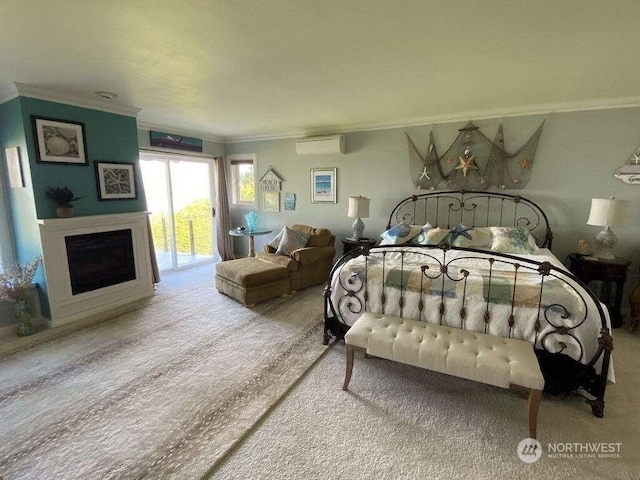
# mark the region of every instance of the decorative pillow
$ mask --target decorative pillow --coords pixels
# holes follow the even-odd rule
[[[462,224],[460,224],[455,227],[440,241],[439,245],[446,244],[451,246],[464,247],[472,247],[476,248],[489,247],[491,244],[491,238],[486,229],[476,229],[472,227],[467,227]]]
[[[421,227],[421,231],[418,235],[411,239],[410,245],[428,245],[427,238],[428,232],[434,228],[430,223],[427,223]]]
[[[425,243],[422,245],[436,245],[440,243],[446,236],[450,231],[449,229],[444,229],[439,227],[435,227],[428,230],[426,233]]]
[[[279,249],[278,248],[286,227],[283,227],[279,233],[270,241],[265,245],[267,245],[271,247],[275,250]]]
[[[410,225],[403,222],[391,228],[380,235],[383,240],[380,243],[380,245],[402,245],[408,243],[413,238],[421,232],[421,227],[414,225]]]
[[[279,245],[276,254],[289,256],[295,250],[306,247],[310,237],[308,234],[291,229],[285,226],[283,234]]]
[[[535,240],[527,229],[523,227],[491,227],[490,229],[493,237],[491,251],[505,253],[530,254],[537,250],[537,246]]]

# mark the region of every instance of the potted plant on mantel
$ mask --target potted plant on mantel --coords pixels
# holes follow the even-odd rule
[[[74,197],[73,193],[66,185],[64,188],[56,187],[48,187],[45,192],[47,197],[55,202],[57,205],[55,213],[58,218],[69,218],[73,217],[73,207],[72,203],[84,197]]]

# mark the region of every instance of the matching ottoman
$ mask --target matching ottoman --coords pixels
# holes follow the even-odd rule
[[[219,263],[216,267],[215,283],[218,291],[233,298],[247,306],[252,306],[256,303],[268,299],[289,294],[290,290],[289,279],[289,273],[286,267],[256,258],[251,257],[236,260],[232,260]]]

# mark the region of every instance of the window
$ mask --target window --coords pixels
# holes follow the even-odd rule
[[[232,197],[232,203],[236,205],[249,205],[254,206],[256,203],[256,190],[255,171],[254,167],[256,158],[255,154],[241,154],[236,155],[229,155],[231,167]]]

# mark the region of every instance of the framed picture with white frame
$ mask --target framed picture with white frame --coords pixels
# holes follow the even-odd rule
[[[133,164],[114,162],[96,162],[96,177],[99,200],[112,200],[137,199],[137,194],[135,176],[135,169]]]
[[[311,203],[337,203],[337,190],[336,186],[337,176],[337,168],[315,168],[311,170]]]
[[[85,144],[85,128],[83,123],[33,116],[32,119],[37,155],[36,160],[39,163],[53,163],[88,166],[88,161]]]

